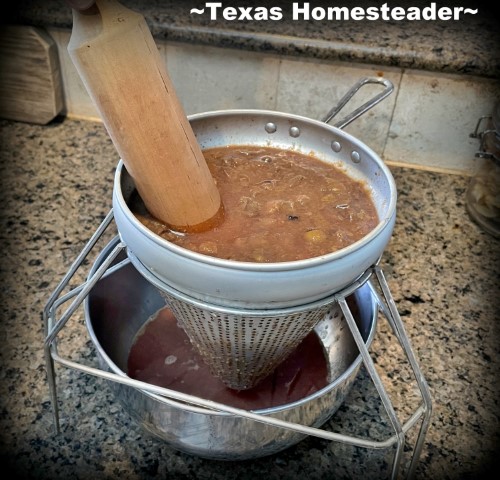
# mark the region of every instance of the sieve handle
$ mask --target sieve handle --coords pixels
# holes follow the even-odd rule
[[[380,102],[393,92],[394,86],[390,80],[379,77],[366,77],[359,80],[344,96],[321,120],[326,123],[329,123],[344,107],[363,86],[369,84],[378,84],[384,86],[383,92],[382,91],[355,110],[336,123],[334,126],[341,129],[343,128],[362,115]]]

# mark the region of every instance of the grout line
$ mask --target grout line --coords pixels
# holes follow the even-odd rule
[[[278,109],[278,97],[280,89],[281,76],[282,70],[283,61],[283,57],[281,54],[278,59],[278,72],[276,84],[274,99],[275,98],[273,109],[276,110]]]
[[[69,119],[72,120],[80,120],[98,123],[103,123],[102,119],[99,117],[91,116],[82,114],[68,113],[64,116]]]
[[[421,171],[436,173],[441,174],[456,175],[470,177],[474,174],[467,171],[456,169],[437,167],[432,167],[425,165],[414,164],[395,161],[385,160],[384,161],[385,164],[390,167],[405,168]]]
[[[384,143],[382,149],[382,156],[386,155],[385,154],[393,121],[397,104],[399,97],[402,82],[405,69],[401,69],[399,76],[399,80],[397,86],[395,89],[395,98],[389,120],[389,123],[386,138],[385,136]]]

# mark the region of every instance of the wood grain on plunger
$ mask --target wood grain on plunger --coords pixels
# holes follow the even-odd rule
[[[137,189],[150,213],[175,229],[186,231],[207,228],[218,219],[221,209],[219,193],[167,72],[163,61],[143,16],[124,7],[114,0],[97,0],[97,8],[85,14],[74,11],[73,29],[68,51],[88,91],[100,113],[109,134],[127,169],[134,179]]]

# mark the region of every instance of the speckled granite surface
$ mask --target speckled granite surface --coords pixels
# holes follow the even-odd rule
[[[172,450],[168,445],[143,432],[118,405],[105,382],[61,367],[57,369],[61,410],[61,434],[54,435],[42,348],[44,339],[41,312],[50,294],[111,205],[112,181],[117,155],[101,124],[66,120],[43,127],[1,121],[1,234],[2,243],[0,304],[2,348],[0,352],[0,447],[2,470],[12,469],[17,475],[9,478],[66,479],[141,479],[158,478],[181,479],[304,479],[379,479],[387,477],[392,452],[357,449],[310,437],[284,452],[263,459],[240,462],[208,461]],[[399,192],[398,217],[394,235],[383,257],[382,266],[434,400],[434,413],[417,472],[417,479],[477,479],[499,464],[499,324],[498,307],[499,279],[499,243],[470,221],[463,205],[467,178],[400,169],[393,169]],[[344,405],[325,428],[382,439],[390,431],[381,414],[382,409],[366,372],[362,370]],[[408,413],[416,397],[396,343],[384,321],[380,321],[372,351],[397,410]],[[60,352],[88,365],[96,365],[93,348],[79,313],[63,330]],[[405,465],[411,450],[405,454]]]
[[[463,16],[457,21],[431,21],[357,20],[341,21],[291,20],[290,6],[293,2],[276,1],[259,3],[269,8],[273,6],[282,8],[283,19],[279,21],[226,21],[220,18],[212,21],[208,15],[190,15],[190,7],[203,8],[206,2],[201,1],[153,0],[122,0],[123,4],[143,14],[155,36],[169,40],[196,43],[289,55],[298,55],[312,58],[370,63],[377,65],[489,76],[496,77],[500,72],[500,25],[497,13],[482,3],[477,14]],[[60,0],[18,0],[9,15],[3,15],[2,21],[66,28],[71,28],[72,21],[69,8]],[[374,4],[366,0],[355,2],[330,2],[318,1],[308,2],[311,10],[316,7],[349,6],[365,7]],[[438,2],[438,7],[455,6],[478,8],[477,2],[461,1]],[[411,6],[428,7],[432,2],[421,0],[409,2],[402,0],[389,6],[407,7]],[[222,2],[223,6],[243,7],[256,6],[255,2],[240,0],[232,2]]]

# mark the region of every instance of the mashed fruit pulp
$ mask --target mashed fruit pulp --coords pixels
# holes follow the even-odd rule
[[[148,214],[137,197],[130,206],[137,217],[146,227],[166,239],[187,249],[212,256],[232,260],[254,262],[274,262],[293,261],[320,256],[343,248],[357,241],[374,229],[378,222],[377,212],[365,184],[351,178],[339,168],[316,158],[299,152],[268,147],[240,146],[230,146],[204,150],[204,156],[218,187],[224,208],[225,220],[214,229],[204,232],[185,234],[174,232]]]

